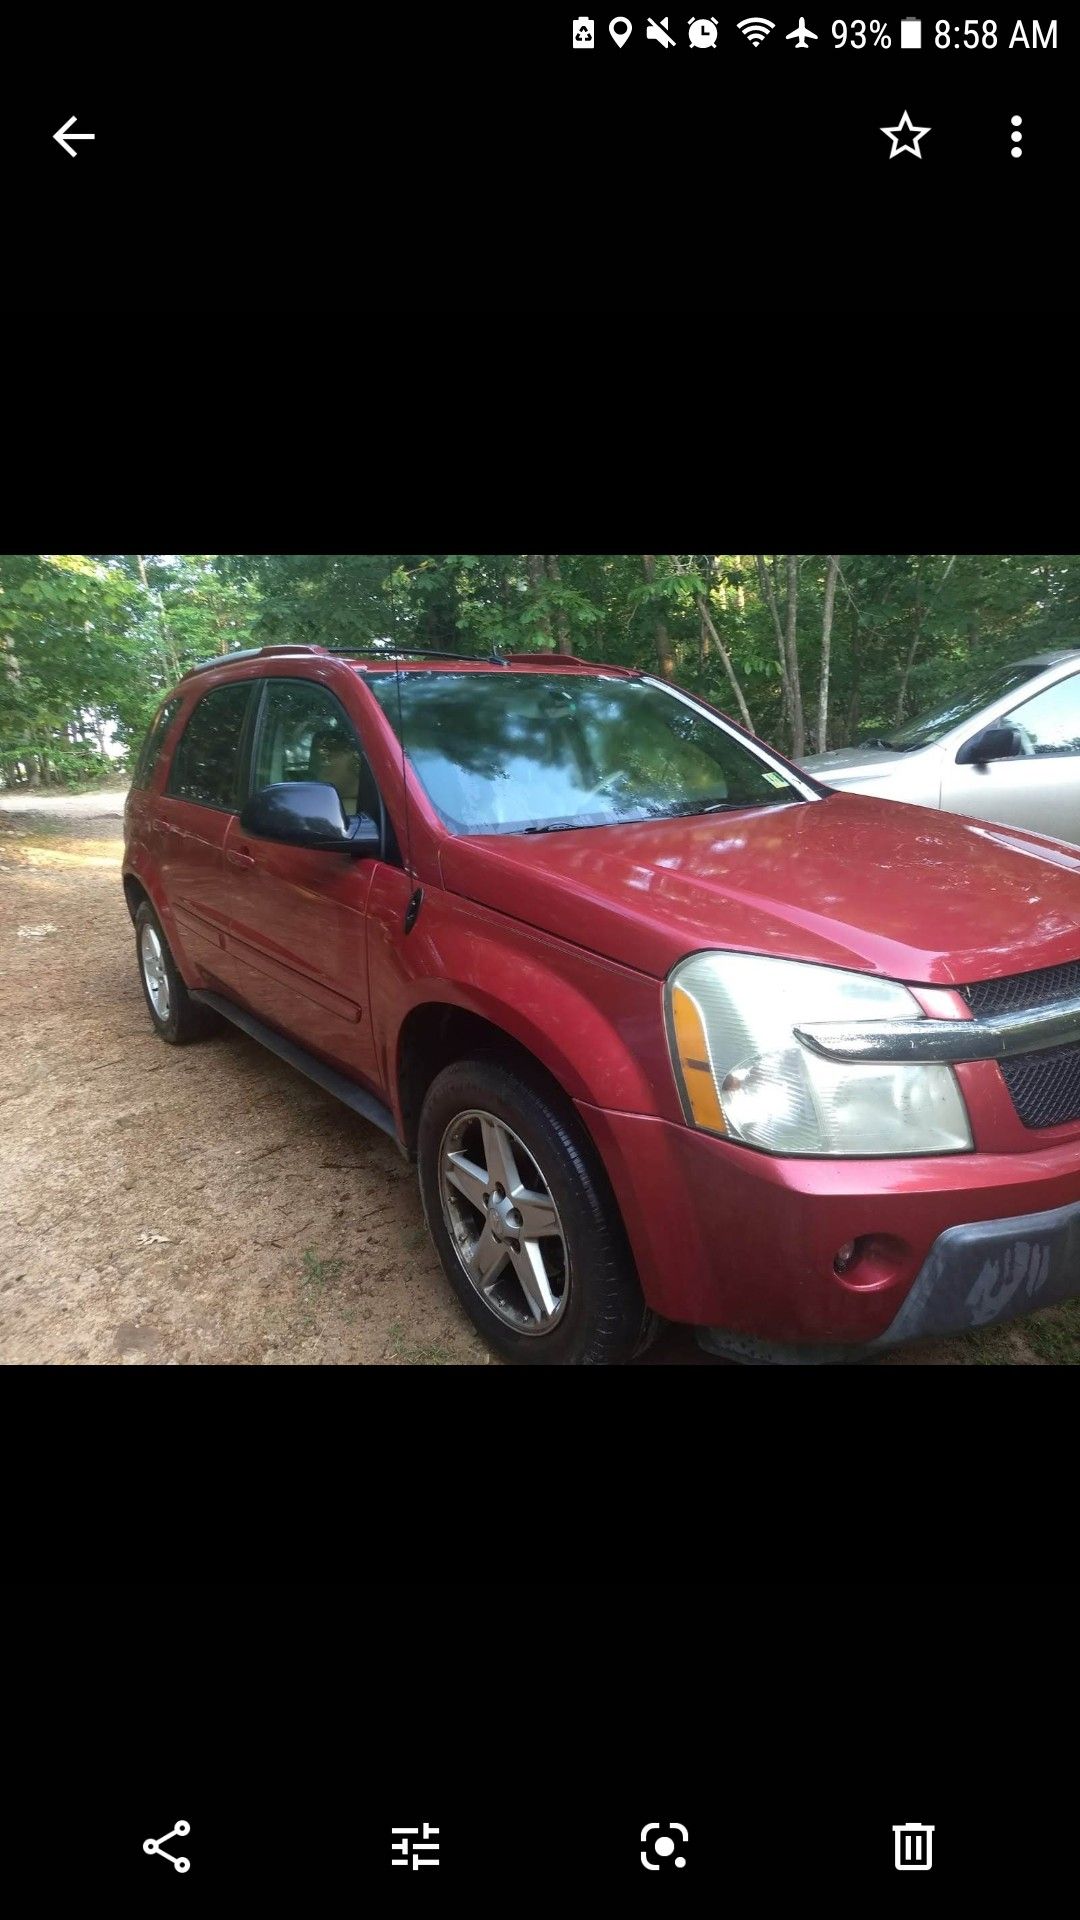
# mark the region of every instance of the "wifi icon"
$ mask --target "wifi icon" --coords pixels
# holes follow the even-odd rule
[[[759,17],[751,17],[737,23],[739,29],[752,44],[756,46],[761,43],[774,28],[775,23],[767,19]]]

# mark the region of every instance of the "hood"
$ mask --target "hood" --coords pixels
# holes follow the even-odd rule
[[[857,794],[834,793],[824,799],[733,813],[539,834],[462,837],[442,843],[443,882],[449,890],[625,965],[661,977],[686,953],[712,946],[848,967],[920,984],[957,984],[1035,969],[1080,957],[1080,849],[1043,836]]]
[[[843,784],[846,780],[870,781],[877,777],[886,778],[898,767],[911,762],[911,754],[873,747],[847,747],[804,758],[799,764],[825,784]]]

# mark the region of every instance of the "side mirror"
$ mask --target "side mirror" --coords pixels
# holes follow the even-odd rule
[[[1015,728],[1005,725],[987,727],[962,745],[955,756],[957,764],[980,764],[1021,755],[1023,751],[1020,735]]]
[[[362,813],[350,823],[346,819],[337,789],[327,783],[305,781],[276,783],[260,790],[247,801],[240,815],[240,828],[256,837],[315,850],[337,851],[359,856],[377,857],[381,850],[381,834],[377,822]]]

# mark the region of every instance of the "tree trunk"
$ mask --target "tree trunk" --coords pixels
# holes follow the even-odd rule
[[[166,671],[170,679],[174,682],[180,678],[180,668],[179,659],[171,644],[168,625],[165,617],[163,596],[149,587],[144,556],[136,556],[140,580],[158,614],[161,637],[163,659]]]
[[[754,555],[760,588],[772,619],[781,673],[782,695],[782,723],[793,722],[795,707],[784,628],[781,622],[774,581],[766,568],[764,555]]]
[[[821,664],[817,735],[817,752],[826,752],[827,741],[831,638],[839,563],[839,555],[829,555],[823,612]]]
[[[800,760],[805,750],[805,729],[797,646],[798,556],[788,554],[787,559],[787,597],[785,631],[785,645],[792,696],[792,758]]]
[[[917,567],[916,579],[915,624],[899,689],[895,721],[897,728],[901,725],[904,718],[908,685],[920,639],[921,627],[925,611],[922,600],[921,560]]]
[[[573,653],[574,649],[570,634],[569,623],[565,608],[556,606],[554,613],[554,650],[565,653]],[[561,574],[558,556],[548,555],[545,560],[548,580],[556,586],[561,585]]]
[[[853,743],[856,739],[859,725],[861,706],[861,690],[860,686],[861,666],[861,655],[859,647],[859,618],[857,610],[852,602],[850,636],[852,671],[852,683],[847,722],[847,743]]]
[[[742,720],[748,731],[753,732],[754,727],[744,694],[728,652],[719,636],[704,596],[699,594],[696,599],[703,632],[710,638],[720,657],[734,694]]]
[[[924,602],[922,590],[922,568],[920,559],[916,576],[916,615],[915,626],[901,682],[896,713],[896,725],[900,727],[904,718],[909,680],[922,636],[923,623],[929,610],[930,601]],[[939,586],[931,599],[936,599],[946,584],[956,559],[954,554],[950,559]]]
[[[670,682],[675,676],[675,664],[669,632],[661,604],[657,601],[654,613],[654,635],[659,675]],[[642,555],[644,579],[650,587],[654,586],[656,555]]]
[[[545,610],[539,610],[539,606],[545,573],[545,556],[537,555],[526,556],[529,582],[535,621],[546,642],[551,645],[551,625],[549,616]]]

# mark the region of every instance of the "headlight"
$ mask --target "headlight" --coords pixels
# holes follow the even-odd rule
[[[818,1056],[795,1038],[794,1027],[812,1021],[924,1017],[915,999],[903,985],[871,976],[774,958],[716,952],[695,954],[677,965],[667,981],[666,1000],[669,1042],[687,1119],[703,1129],[777,1153],[863,1157],[951,1152],[972,1147],[966,1109],[952,1067],[936,1063],[841,1063]]]

